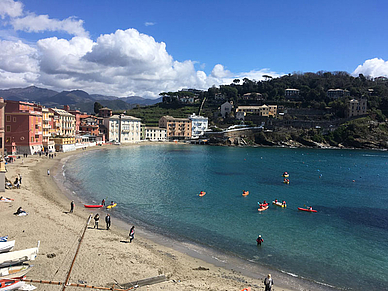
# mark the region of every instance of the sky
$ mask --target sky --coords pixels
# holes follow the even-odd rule
[[[388,1],[384,0],[325,0],[275,0],[269,1],[255,0],[225,1],[217,0],[141,0],[65,0],[0,0],[0,89],[21,88],[32,86],[60,91],[80,89],[89,93],[121,97],[137,95],[146,98],[157,98],[161,92],[176,91],[186,88],[207,89],[213,86],[232,83],[234,79],[262,80],[264,75],[279,77],[285,74],[325,71],[345,71],[355,76],[362,74],[372,77],[388,76],[388,35],[386,27],[386,13],[388,9]]]

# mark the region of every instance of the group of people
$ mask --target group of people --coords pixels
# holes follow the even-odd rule
[[[110,214],[106,214],[105,220],[106,224],[106,229],[109,230],[111,225],[111,219]],[[98,213],[94,216],[94,221],[95,223],[93,228],[98,228],[96,229],[100,228],[98,226],[100,217]]]

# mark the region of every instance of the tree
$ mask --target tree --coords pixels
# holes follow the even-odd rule
[[[104,107],[98,102],[95,102],[94,105],[94,110],[95,114],[98,114],[100,109]]]

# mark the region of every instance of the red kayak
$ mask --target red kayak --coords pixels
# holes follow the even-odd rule
[[[317,212],[317,210],[313,210],[312,208],[312,210],[304,208],[297,207],[299,208],[297,209],[301,211],[312,212]]]
[[[84,205],[85,208],[101,208],[104,206],[102,205]]]

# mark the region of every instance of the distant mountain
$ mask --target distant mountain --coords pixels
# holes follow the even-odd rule
[[[57,92],[52,90],[41,88],[39,88],[35,86],[29,86],[31,87],[21,88],[17,88],[2,90],[0,90],[0,97],[2,97],[5,99],[19,101],[39,102],[43,98],[49,98],[59,93]]]
[[[86,92],[81,90],[63,91],[59,93],[52,90],[40,88],[33,86],[25,88],[17,88],[4,90],[0,90],[0,97],[2,97],[6,100],[25,101],[36,103],[49,107],[63,108],[64,105],[69,105],[71,109],[76,109],[84,112],[93,113],[94,109],[94,102],[98,102],[104,106],[111,108],[113,110],[127,110],[136,107],[137,105],[144,106],[152,105],[161,102],[163,98],[153,99],[149,99],[136,96],[125,97],[121,98],[113,96],[107,96],[99,94],[89,94]]]

